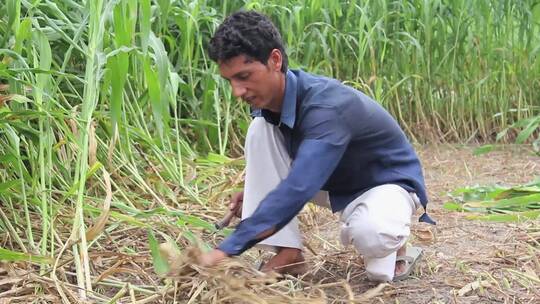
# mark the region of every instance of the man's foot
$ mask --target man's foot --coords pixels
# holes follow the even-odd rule
[[[400,248],[397,253],[396,265],[395,269],[395,273],[393,281],[397,281],[402,280],[408,278],[418,263],[421,258],[422,254],[422,249],[418,247],[410,246],[412,247],[406,247]]]
[[[304,257],[301,250],[296,248],[278,248],[278,253],[269,260],[262,266],[261,271],[266,272],[274,271],[280,274],[287,274],[296,276],[304,274],[307,270]]]
[[[406,268],[406,262],[404,261],[396,261],[395,272],[394,277],[398,276],[405,272]],[[397,256],[402,256],[406,255],[406,244],[404,244],[397,252]]]

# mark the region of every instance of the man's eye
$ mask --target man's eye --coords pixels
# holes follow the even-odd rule
[[[238,75],[238,79],[243,80],[244,80],[248,79],[249,75],[248,73],[244,73],[246,74],[242,74]]]

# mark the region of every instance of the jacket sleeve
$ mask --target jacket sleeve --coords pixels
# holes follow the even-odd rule
[[[259,235],[270,230],[278,231],[293,219],[301,210],[308,200],[318,192],[332,174],[346,149],[350,140],[350,130],[335,109],[330,107],[313,107],[298,124],[299,130],[302,135],[302,140],[288,176],[278,184],[279,185],[263,199],[251,217],[245,219],[237,227],[235,231],[217,247],[229,255],[238,255],[262,240]]]

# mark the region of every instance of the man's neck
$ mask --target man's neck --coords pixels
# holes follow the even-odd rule
[[[268,108],[269,111],[276,113],[281,113],[285,95],[286,79],[286,74],[281,72],[280,77],[278,92],[280,93],[276,96],[276,102],[273,103],[271,108]]]

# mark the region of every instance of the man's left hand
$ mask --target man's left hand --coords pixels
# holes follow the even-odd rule
[[[205,253],[202,254],[199,258],[199,262],[201,266],[210,267],[214,266],[218,264],[222,261],[229,257],[228,256],[225,252],[224,252],[218,249],[213,249],[212,251]]]

